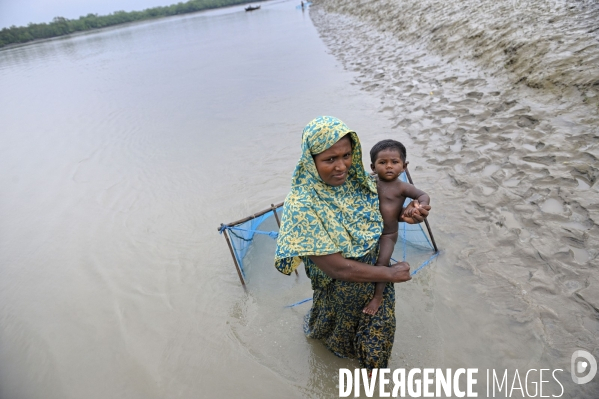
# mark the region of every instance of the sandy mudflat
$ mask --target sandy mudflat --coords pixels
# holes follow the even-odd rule
[[[380,110],[395,123],[391,132],[358,132],[363,135],[390,136],[407,141],[415,168],[412,174],[432,196],[435,213],[430,217],[445,251],[435,272],[454,285],[454,290],[472,289],[485,298],[495,314],[521,327],[542,346],[535,359],[546,365],[562,365],[576,347],[587,350],[599,358],[599,107],[599,7],[598,3],[465,1],[461,2],[384,0],[380,1],[317,0],[309,12],[325,43],[347,69],[356,73],[356,84],[381,99]],[[471,285],[462,288],[451,276],[459,273],[466,274]],[[581,398],[598,391],[599,384],[580,389]],[[437,290],[451,299],[451,288],[438,285]],[[504,331],[491,331],[492,338],[500,339]],[[477,315],[469,316],[474,324]]]

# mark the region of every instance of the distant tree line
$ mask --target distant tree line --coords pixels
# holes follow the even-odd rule
[[[34,40],[60,36],[82,31],[97,29],[131,22],[158,18],[195,12],[203,10],[245,3],[249,0],[190,0],[184,3],[180,2],[169,6],[162,6],[151,8],[141,11],[134,11],[130,12],[120,11],[104,16],[99,16],[95,14],[89,14],[72,20],[62,17],[55,17],[52,22],[39,24],[29,23],[27,27],[20,27],[12,26],[8,28],[3,28],[0,32],[0,48],[12,44],[24,43]]]

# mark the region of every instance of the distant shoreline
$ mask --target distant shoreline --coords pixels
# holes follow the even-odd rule
[[[157,19],[172,16],[188,14],[201,11],[237,5],[261,2],[266,0],[249,1],[245,0],[190,0],[184,3],[149,8],[142,11],[116,11],[110,14],[102,16],[91,14],[70,20],[59,16],[55,17],[52,22],[35,24],[31,23],[24,27],[13,26],[0,30],[0,50],[49,39],[73,34],[98,30],[105,28],[136,22]]]

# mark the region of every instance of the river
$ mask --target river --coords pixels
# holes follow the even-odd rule
[[[241,218],[283,200],[298,158],[302,127],[317,115],[336,115],[359,134],[365,152],[380,139],[394,137],[406,143],[414,180],[434,199],[430,222],[443,253],[409,283],[398,285],[398,328],[390,367],[462,367],[490,369],[564,368],[561,378],[569,397],[584,397],[597,386],[577,387],[569,380],[569,350],[597,337],[596,312],[586,308],[571,331],[577,339],[553,348],[537,332],[554,326],[558,334],[569,319],[550,310],[527,313],[514,293],[507,280],[492,269],[475,267],[481,262],[497,261],[500,245],[517,233],[496,228],[496,220],[521,226],[509,207],[498,208],[497,217],[480,229],[490,238],[479,252],[476,223],[460,223],[463,208],[480,221],[484,212],[459,190],[447,193],[465,179],[426,157],[427,146],[396,114],[384,92],[375,90],[364,71],[349,66],[346,55],[331,40],[345,40],[354,33],[335,39],[322,15],[317,30],[307,10],[296,9],[294,1],[264,2],[260,10],[249,13],[235,7],[140,23],[46,41],[0,51],[0,183],[0,399],[92,398],[337,397],[339,368],[357,368],[357,362],[336,358],[319,343],[304,338],[300,323],[310,304],[287,309],[286,305],[311,295],[308,279],[282,276],[265,260],[263,269],[252,271],[246,292],[240,284],[225,241],[217,232],[218,225]],[[493,196],[486,178],[497,172],[497,167],[480,164],[479,195]],[[571,247],[580,249],[578,263],[590,262],[596,255],[586,241]],[[369,56],[363,41],[354,43],[353,59]],[[583,220],[572,226],[590,235],[591,226]],[[529,255],[517,251],[510,255],[518,265]],[[425,137],[443,140],[439,132],[430,130]],[[545,288],[552,277],[536,275]],[[422,117],[412,107],[408,120]],[[581,348],[596,350],[596,340]],[[372,33],[364,24],[362,37]],[[573,308],[558,304],[565,313]],[[463,146],[464,139],[449,144]]]

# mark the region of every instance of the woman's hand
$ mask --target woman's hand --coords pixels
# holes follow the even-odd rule
[[[400,262],[390,266],[393,274],[393,283],[399,283],[411,280],[410,269],[410,265],[406,262]]]
[[[413,200],[402,212],[400,216],[400,222],[405,222],[410,224],[414,224],[421,223],[428,216],[431,206],[429,205],[421,205],[418,200]]]

